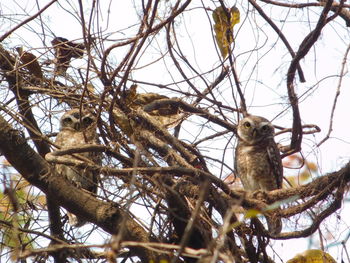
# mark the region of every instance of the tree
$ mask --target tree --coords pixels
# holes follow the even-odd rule
[[[327,154],[329,142],[335,143],[334,136],[345,146],[349,136],[346,130],[347,122],[336,109],[340,99],[340,89],[348,84],[347,57],[349,52],[347,28],[350,18],[345,1],[320,1],[295,4],[279,1],[136,1],[129,3],[94,1],[50,1],[43,6],[38,2],[29,0],[25,3],[1,4],[2,20],[0,54],[1,84],[0,149],[3,156],[3,191],[0,217],[2,244],[1,248],[4,259],[41,262],[137,262],[280,262],[283,257],[274,246],[274,241],[309,237],[318,230],[321,243],[326,241],[322,234],[327,224],[327,218],[341,218],[338,211],[346,199],[350,176],[350,163],[336,167],[329,173],[324,173],[317,152]],[[309,171],[306,182],[295,181],[282,189],[259,195],[243,191],[234,173],[233,162],[236,122],[247,113],[261,115],[272,120],[285,164],[284,173],[299,179],[299,171]],[[58,131],[58,120],[62,113],[72,108],[90,109],[96,115],[100,144],[60,149],[53,143]],[[85,191],[58,174],[54,168],[57,163],[97,171],[101,174],[97,195]],[[283,218],[283,233],[273,236],[266,229],[266,224],[260,214]],[[90,223],[79,229],[68,226],[66,210],[84,218]],[[85,152],[103,153],[102,165],[76,157]],[[322,100],[322,108],[315,104],[314,100]],[[327,86],[327,96],[323,97],[323,86]],[[326,109],[327,117],[320,111]]]

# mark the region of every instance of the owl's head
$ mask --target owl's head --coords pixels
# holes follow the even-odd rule
[[[250,145],[252,145],[263,142],[264,141],[273,138],[274,134],[274,128],[270,122],[266,119],[262,117],[250,115],[244,118],[238,123],[237,130],[238,138],[242,141]]]
[[[80,111],[80,109],[73,109],[68,111],[61,117],[60,122],[60,130],[67,129],[68,129],[81,132],[85,130],[89,127],[95,122],[95,118],[92,113],[88,112],[90,111],[84,110]]]

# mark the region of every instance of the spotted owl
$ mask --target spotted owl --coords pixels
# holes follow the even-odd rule
[[[271,123],[263,117],[250,115],[244,118],[238,123],[237,132],[238,142],[235,153],[235,169],[237,176],[241,179],[244,189],[248,191],[256,191],[260,190],[265,191],[269,191],[282,188],[283,170],[280,154],[277,146],[274,140],[274,129]],[[267,217],[268,228],[271,234],[277,234],[281,232],[282,227],[282,223],[280,219],[272,219],[271,217]]]
[[[60,120],[60,131],[57,136],[55,142],[62,149],[89,144],[98,144],[98,140],[96,130],[96,124],[95,117],[89,112],[85,110],[80,111],[80,109],[72,109],[63,114]],[[55,168],[57,173],[62,176],[64,176],[76,186],[96,194],[99,174],[95,171],[88,170],[62,164],[56,164]],[[77,227],[83,226],[86,222],[83,218],[80,218],[68,212],[67,213],[70,225]],[[97,164],[101,162],[100,154],[95,152],[85,152],[79,154],[91,160]],[[66,155],[67,158],[75,158],[69,155]]]

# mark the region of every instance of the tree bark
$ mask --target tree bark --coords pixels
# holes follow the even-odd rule
[[[1,152],[9,162],[28,182],[37,187],[46,194],[50,196],[55,196],[57,204],[62,206],[70,212],[83,216],[89,221],[97,225],[107,232],[113,235],[118,234],[123,228],[123,240],[143,242],[149,242],[148,233],[136,222],[131,217],[127,212],[120,209],[116,203],[100,201],[87,192],[75,187],[66,179],[57,175],[51,165],[31,148],[19,132],[11,127],[1,115],[0,117],[0,148]],[[138,255],[143,262],[148,262],[154,257],[151,252],[143,248],[130,248]]]

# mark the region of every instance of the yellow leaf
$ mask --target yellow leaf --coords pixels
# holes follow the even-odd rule
[[[234,25],[240,22],[240,13],[237,7],[234,6],[226,12],[222,6],[220,6],[214,10],[213,14],[212,14],[214,22],[215,22],[214,27],[216,41],[221,53],[222,57],[224,58],[227,56],[230,46],[233,42],[233,38],[232,34]],[[227,17],[229,13],[230,18]]]
[[[313,172],[316,172],[317,170],[318,169],[316,164],[312,162],[307,162],[306,164],[309,170]]]
[[[249,209],[245,214],[244,217],[245,219],[254,218],[258,216],[260,213],[261,215],[261,212],[257,210],[253,209]]]
[[[20,190],[25,189],[31,186],[31,184],[22,177],[19,177],[17,181],[16,191],[17,189],[17,191]]]
[[[161,259],[156,261],[154,260],[150,260],[149,263],[157,263],[155,262],[160,263],[169,263],[169,261],[165,259]]]
[[[231,19],[230,18],[231,24],[231,28],[235,27],[233,26],[239,23],[240,21],[240,14],[239,9],[235,6],[233,6],[230,11]]]
[[[304,170],[300,175],[300,179],[302,183],[303,182],[307,181],[311,178],[311,174],[308,170]]]
[[[298,186],[298,182],[296,176],[288,176],[286,177],[288,181],[291,185],[292,187],[296,187]],[[288,186],[287,187],[288,189],[289,185],[289,184],[284,183],[284,185]]]
[[[2,219],[6,219],[11,216],[12,207],[11,206],[9,199],[7,197],[3,197],[0,201],[0,214]]]
[[[42,206],[42,207],[46,206],[46,195],[39,195],[41,196],[37,196],[35,199],[35,203],[36,203]]]
[[[287,263],[336,263],[336,261],[327,253],[321,250],[315,249],[310,249],[298,254],[293,258],[287,261]]]
[[[230,225],[231,226],[227,229],[227,233],[231,231],[232,229],[236,228],[241,225],[244,220],[247,219],[254,218],[258,216],[259,215],[261,215],[261,212],[255,209],[249,209],[249,211],[248,209],[244,215],[244,219],[241,221],[237,221]]]

